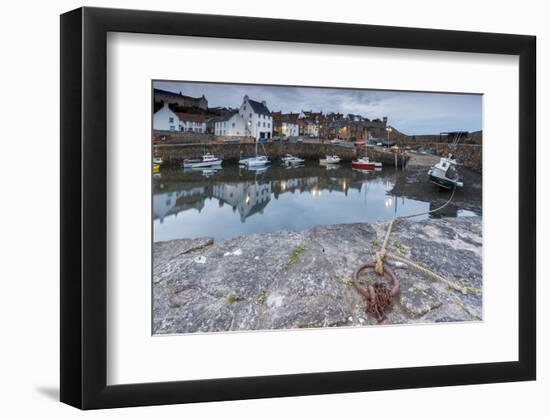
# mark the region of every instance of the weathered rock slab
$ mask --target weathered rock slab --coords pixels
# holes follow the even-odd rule
[[[373,224],[347,224],[320,226],[304,231],[283,230],[271,233],[242,236],[214,243],[211,238],[187,239],[155,243],[153,275],[153,325],[155,334],[304,328],[342,326],[375,325],[380,323],[365,312],[366,303],[351,284],[352,273],[359,264],[369,261],[382,243],[388,222]],[[472,290],[464,294],[399,263],[392,262],[401,284],[401,292],[381,324],[399,324],[482,320],[482,227],[480,217],[460,218],[432,219],[418,222],[406,220],[397,220],[390,237],[388,251],[427,267],[448,279]],[[370,272],[360,278],[369,282],[377,278]]]

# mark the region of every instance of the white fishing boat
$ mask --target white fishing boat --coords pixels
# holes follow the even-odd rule
[[[246,167],[254,167],[265,166],[271,163],[271,161],[265,156],[258,156],[256,157],[247,159],[245,163]]]
[[[250,153],[246,154],[247,153],[241,153],[240,156],[239,161],[239,165],[246,165],[246,162],[250,159],[256,158],[258,154],[254,153]]]
[[[161,165],[163,162],[162,158],[160,156],[157,156],[153,157],[153,163],[156,164]]]
[[[327,155],[324,159],[320,159],[320,164],[338,164],[340,161],[341,163],[341,158],[339,156],[335,155]]]
[[[258,140],[256,140],[255,145],[255,156],[247,158],[248,159],[244,160],[244,165],[247,167],[258,167],[265,166],[271,164],[271,162],[266,155],[258,155]],[[264,149],[264,154],[265,152],[265,147]],[[263,143],[262,146],[263,148]]]
[[[305,162],[305,160],[297,157],[290,154],[285,154],[285,156],[281,157],[281,160],[283,164],[288,165],[294,165],[301,164]]]
[[[223,160],[219,158],[210,153],[205,153],[201,158],[185,159],[183,163],[183,168],[199,168],[212,167],[221,166]]]
[[[442,157],[438,163],[430,168],[428,174],[430,181],[445,189],[451,190],[457,187],[463,187],[463,181],[457,170],[457,162],[450,153],[447,157]]]

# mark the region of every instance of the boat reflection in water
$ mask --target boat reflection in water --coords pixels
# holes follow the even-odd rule
[[[395,213],[407,214],[430,210],[430,202],[400,197],[395,199],[391,194],[395,179],[395,171],[391,169],[365,172],[352,170],[349,164],[341,164],[331,167],[312,162],[290,168],[278,165],[245,168],[236,164],[224,163],[223,169],[163,169],[162,177],[153,179],[153,216],[155,241],[206,236],[212,237],[216,240],[257,233],[271,232],[283,229],[302,230],[321,224],[367,222],[371,223],[392,218]],[[459,210],[442,214],[451,216],[470,215],[467,211]]]

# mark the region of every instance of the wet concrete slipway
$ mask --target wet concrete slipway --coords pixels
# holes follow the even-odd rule
[[[465,187],[456,193],[452,203],[442,213],[419,220],[399,220],[395,222],[387,247],[388,251],[428,268],[469,291],[459,291],[402,263],[389,260],[400,282],[400,291],[381,322],[366,312],[366,301],[352,286],[352,274],[359,264],[370,261],[383,242],[389,220],[318,225],[300,230],[285,229],[216,239],[207,236],[156,241],[153,248],[153,333],[159,334],[284,329],[470,321],[482,321],[482,248],[481,175],[464,170]],[[426,180],[426,168],[434,161],[428,157],[412,157],[408,167],[397,175],[389,196],[430,201],[429,208],[435,208],[449,199],[449,193],[442,192]],[[371,271],[360,275],[360,281],[366,284],[380,279]],[[476,214],[462,217],[456,215],[462,209]]]

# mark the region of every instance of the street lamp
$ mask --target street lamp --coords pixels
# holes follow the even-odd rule
[[[392,130],[392,128],[390,127],[386,127],[387,135],[387,146],[389,151],[389,137],[390,133]]]

